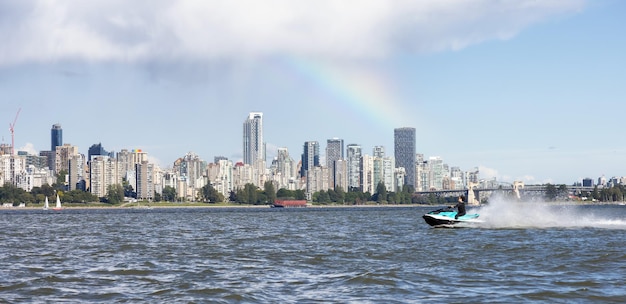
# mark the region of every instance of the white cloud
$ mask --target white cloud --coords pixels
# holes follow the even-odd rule
[[[459,49],[491,39],[508,39],[527,27],[557,15],[575,12],[584,7],[584,0],[563,1],[547,0],[490,1],[486,0],[430,0],[420,1],[398,0],[363,0],[358,2],[329,0],[303,1],[278,0],[178,1],[135,1],[109,0],[105,1],[39,0],[0,4],[0,33],[4,42],[0,47],[0,65],[28,62],[45,62],[61,60],[104,60],[127,61],[173,60],[211,60],[247,56],[259,56],[283,54],[337,58],[374,58],[387,56],[397,52],[426,52]]]
[[[486,167],[481,165],[481,166],[478,167],[479,173],[481,177],[481,178],[488,179],[488,180],[491,179],[496,178],[497,180],[501,180],[502,177],[499,175],[498,170],[491,168]]]
[[[26,145],[16,150],[19,151],[25,151],[30,155],[39,155],[39,151],[35,149],[34,144],[30,143],[26,143]]]

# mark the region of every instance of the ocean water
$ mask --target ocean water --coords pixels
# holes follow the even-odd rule
[[[456,303],[626,303],[626,206],[614,205],[590,206],[503,203],[467,210],[480,213],[485,223],[478,227],[445,229],[428,227],[421,216],[435,207],[372,207],[279,209],[275,208],[219,208],[64,210],[60,212],[37,210],[0,210],[0,303]]]

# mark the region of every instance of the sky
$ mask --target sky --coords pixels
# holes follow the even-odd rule
[[[171,167],[174,161],[191,151],[210,163],[218,155],[241,161],[243,123],[250,112],[263,112],[264,133],[269,161],[279,147],[286,147],[294,160],[300,161],[304,141],[318,141],[323,155],[327,139],[342,138],[346,144],[361,144],[364,154],[372,155],[373,146],[384,146],[388,155],[393,156],[393,128],[416,127],[416,152],[428,157],[440,156],[446,164],[468,171],[478,167],[481,178],[509,182],[572,184],[586,178],[626,176],[626,145],[623,129],[626,99],[626,0],[524,0],[512,1],[480,0],[369,0],[353,1],[321,0],[309,1],[269,0],[187,1],[60,0],[54,1],[0,0],[0,118],[2,143],[12,143],[9,127],[14,121],[15,147],[33,153],[50,149],[50,130],[53,124],[61,123],[64,143],[75,145],[85,155],[90,145],[101,143],[106,150],[141,149],[163,168]]]

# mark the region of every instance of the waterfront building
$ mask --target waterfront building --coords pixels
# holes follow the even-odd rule
[[[362,155],[361,146],[357,144],[348,144],[346,151],[347,168],[348,184],[348,188],[346,191],[354,190],[358,190],[362,191],[361,170],[361,157]]]
[[[450,178],[454,184],[455,187],[452,189],[456,190],[460,190],[467,189],[466,183],[465,183],[463,171],[458,167],[455,166],[450,168]]]
[[[148,161],[148,154],[141,149],[135,149],[131,150],[123,149],[115,155],[116,157],[118,165],[118,170],[122,177],[131,185],[136,185],[137,182],[136,177],[136,165]],[[135,192],[138,189],[134,188]]]
[[[327,140],[326,153],[326,165],[329,170],[329,177],[331,184],[331,188],[334,189],[337,185],[336,170],[335,165],[336,161],[344,159],[344,143],[343,139],[334,138]]]
[[[265,162],[265,145],[263,135],[263,113],[259,112],[250,112],[243,124],[243,160],[244,164],[254,165],[261,161]]]
[[[443,190],[443,180],[445,175],[444,170],[443,161],[441,157],[437,156],[430,157],[428,162],[431,175],[430,184],[430,190]]]
[[[306,177],[306,172],[313,169],[315,167],[320,167],[319,143],[316,141],[305,141],[303,148],[302,161],[302,165],[300,175],[302,177]]]
[[[108,190],[110,186],[122,183],[122,178],[118,166],[117,160],[107,155],[94,155],[89,162],[89,178],[90,184],[89,188],[91,193],[99,197],[106,197],[108,194]]]
[[[148,161],[143,161],[137,165],[135,170],[136,174],[136,188],[137,199],[142,200],[153,200],[154,196],[154,190],[153,175],[154,165],[149,163]]]
[[[176,160],[173,165],[174,172],[179,176],[184,178],[187,182],[189,187],[196,189],[202,188],[206,184],[203,178],[206,174],[207,163],[201,159],[198,155],[192,152],[188,152],[185,156]]]
[[[278,184],[277,190],[281,188],[287,189],[290,185],[296,176],[295,162],[289,155],[288,149],[283,147],[277,149],[277,155],[270,167],[271,174],[272,178],[270,179]]]
[[[251,165],[242,163],[243,162],[239,162],[234,165],[233,172],[233,189],[244,189],[246,184],[250,183],[255,185],[254,176],[254,169]]]
[[[68,144],[64,144],[61,146],[57,146],[55,153],[55,165],[53,170],[54,174],[58,174],[62,171],[69,172],[69,162],[71,158],[79,154],[78,147]]]
[[[383,165],[382,174],[382,181],[388,191],[393,191],[395,182],[394,179],[395,163],[395,159],[392,157],[383,157],[382,160],[382,167]],[[374,185],[377,186],[377,184]]]
[[[362,155],[360,163],[360,175],[359,179],[360,181],[360,185],[359,189],[364,192],[368,192],[371,194],[375,193],[376,191],[377,184],[374,183],[374,157],[367,155]]]
[[[233,165],[232,161],[225,159],[220,159],[215,163],[209,164],[207,169],[208,173],[208,178],[214,188],[217,191],[223,195],[227,201],[230,196],[230,192],[234,190],[233,185]]]
[[[594,186],[594,182],[593,179],[589,178],[584,178],[582,181],[582,186],[585,187],[592,187]]]
[[[330,187],[328,169],[327,167],[316,166],[306,172],[306,195],[308,200],[311,200],[313,193],[318,192],[322,190],[327,191]]]
[[[417,179],[416,180],[417,188],[416,186],[416,191],[424,192],[425,191],[429,191],[430,189],[431,177],[431,173],[430,168],[427,161],[422,161],[418,163],[417,162],[416,175]]]
[[[407,127],[394,129],[394,155],[396,168],[403,167],[406,174],[404,184],[409,185],[415,189],[416,187],[416,170],[415,166],[416,160],[416,141],[415,128]]]
[[[5,183],[9,183],[15,186],[22,188],[24,187],[24,182],[26,167],[26,160],[24,156],[18,155],[4,154],[0,156],[0,180],[1,184],[0,185],[4,185]]]
[[[335,161],[335,183],[334,188],[336,191],[339,186],[343,191],[347,191],[348,187],[348,178],[347,169],[348,167],[347,162],[344,158],[339,160]]]
[[[51,171],[47,168],[42,168],[26,164],[25,178],[20,179],[20,183],[16,186],[29,192],[35,187],[41,187],[46,184],[51,185],[55,182],[56,178],[53,176]]]
[[[376,146],[373,150],[374,157],[373,160],[373,186],[375,191],[381,181],[385,186],[388,191],[395,191],[395,183],[394,176],[395,166],[395,162],[394,158],[390,157],[385,157],[384,147],[380,146]]]
[[[395,179],[394,184],[394,188],[395,192],[399,192],[402,191],[406,178],[406,172],[404,167],[396,167],[394,170],[394,175]]]
[[[79,190],[86,191],[86,183],[85,179],[86,175],[86,165],[85,158],[84,154],[77,154],[71,156],[68,161],[67,182],[68,182],[67,189],[71,191],[74,190]]]

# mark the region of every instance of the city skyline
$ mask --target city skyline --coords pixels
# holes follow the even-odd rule
[[[10,143],[13,137],[6,126],[15,120],[14,134],[16,150],[40,151],[49,149],[50,126],[58,122],[64,127],[63,141],[79,147],[82,154],[94,143],[102,143],[107,150],[138,149],[148,151],[153,161],[164,167],[191,150],[207,159],[221,155],[235,161],[242,160],[241,121],[251,111],[264,112],[264,138],[268,158],[276,156],[280,147],[286,147],[294,159],[299,159],[303,142],[342,138],[346,144],[358,144],[369,155],[374,146],[384,146],[390,154],[393,144],[393,129],[405,126],[416,128],[416,153],[438,157],[467,171],[478,166],[481,178],[512,182],[569,184],[590,177],[625,175],[626,146],[616,133],[624,111],[626,46],[621,29],[626,28],[626,2],[613,0],[533,1],[425,1],[393,3],[375,0],[337,4],[332,1],[284,1],[254,2],[235,0],[222,5],[212,1],[173,1],[145,4],[93,0],[84,6],[71,1],[8,1],[0,5],[7,22],[0,24],[0,32],[8,43],[0,45],[0,121],[6,125],[0,132],[2,143]]]

